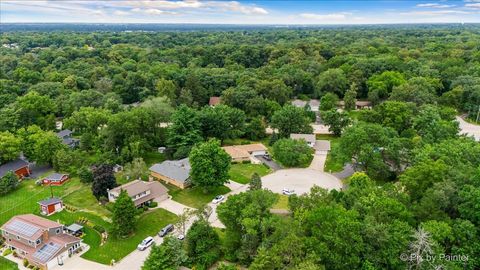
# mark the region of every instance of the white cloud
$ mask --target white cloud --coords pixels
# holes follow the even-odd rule
[[[433,8],[448,8],[455,7],[455,5],[450,5],[435,3],[423,3],[421,4],[417,4],[416,7]]]
[[[337,13],[323,14],[307,13],[303,13],[299,15],[301,17],[306,19],[323,20],[345,20],[347,17],[347,15],[351,15],[351,13],[343,12],[341,13]]]
[[[113,12],[114,15],[119,16],[125,16],[130,15],[130,12],[123,11],[119,10],[117,10]]]
[[[434,10],[430,11],[416,11],[400,13],[402,15],[419,15],[432,16],[449,15],[468,14],[472,14],[472,12],[465,11],[459,10]]]
[[[470,8],[476,9],[480,9],[480,3],[472,3],[470,4],[465,4],[465,7]]]

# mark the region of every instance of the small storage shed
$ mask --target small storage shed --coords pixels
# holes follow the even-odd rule
[[[49,185],[58,186],[63,185],[63,183],[69,179],[69,175],[67,174],[56,173],[52,173],[43,179],[43,181],[42,181],[44,185]]]
[[[76,223],[74,223],[65,228],[66,232],[71,235],[79,237],[83,232],[83,226],[80,225]]]
[[[63,210],[63,202],[61,199],[57,198],[48,198],[50,199],[43,200],[39,202],[41,214],[44,215],[48,216],[57,212],[59,212]]]

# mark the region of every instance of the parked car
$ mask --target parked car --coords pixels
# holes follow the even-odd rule
[[[145,238],[137,247],[138,250],[142,251],[146,249],[154,243],[154,241],[153,237],[152,237],[148,236],[150,237]]]
[[[282,191],[282,194],[289,196],[295,194],[294,190],[290,190],[286,188],[285,187]]]
[[[219,195],[215,197],[212,201],[214,204],[217,204],[223,201],[225,198],[223,195]]]
[[[177,236],[177,239],[180,240],[184,240],[185,238],[186,237],[182,234],[181,234]]]
[[[169,224],[163,228],[158,234],[160,237],[164,237],[165,236],[170,232],[174,230],[174,226],[171,224]]]
[[[268,161],[271,161],[272,159],[269,154],[265,154],[264,156],[263,154],[263,158]]]

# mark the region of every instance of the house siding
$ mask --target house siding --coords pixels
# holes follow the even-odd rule
[[[151,176],[156,179],[159,180],[161,180],[169,184],[171,184],[180,188],[183,189],[189,186],[189,184],[183,183],[181,183],[175,180],[165,176],[152,171],[151,172]]]

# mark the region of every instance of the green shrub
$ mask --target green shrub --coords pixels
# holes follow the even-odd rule
[[[158,206],[158,203],[154,201],[152,202],[148,205],[150,208],[154,208]]]
[[[246,160],[242,161],[242,164],[249,164],[252,162],[249,160]]]
[[[11,249],[8,248],[4,250],[2,254],[2,256],[7,256],[13,252]]]
[[[25,258],[23,260],[23,266],[26,267],[29,265],[29,261]]]

